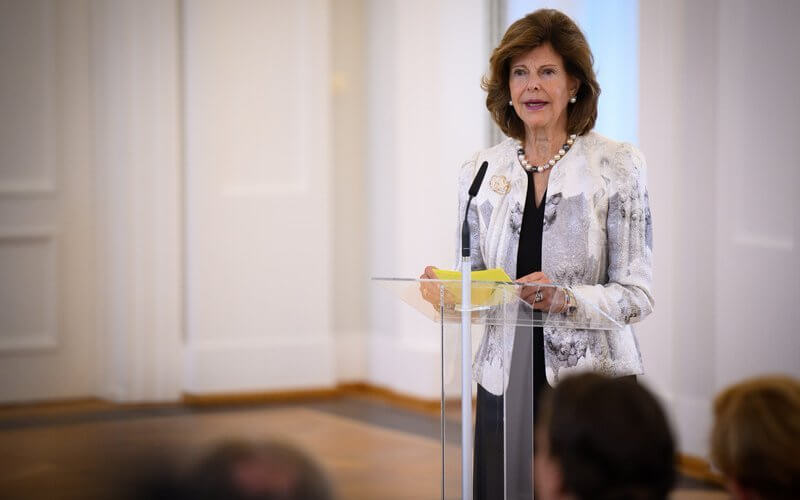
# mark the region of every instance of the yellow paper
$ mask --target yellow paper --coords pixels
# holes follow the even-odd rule
[[[460,304],[461,292],[460,280],[462,279],[462,272],[451,270],[435,269],[434,272],[438,279],[459,281],[459,283],[445,284],[446,290],[456,302],[456,304]],[[490,285],[486,284],[477,285],[473,284],[471,291],[472,305],[494,305],[500,302],[492,297],[495,288]],[[485,270],[471,271],[471,281],[506,282],[511,282],[512,280],[503,269],[499,268]]]
[[[502,268],[495,268],[493,269],[474,271],[471,272],[471,280],[476,281],[507,282],[511,282],[512,280]],[[433,269],[438,279],[445,280],[462,280],[462,273],[459,271],[439,269]]]

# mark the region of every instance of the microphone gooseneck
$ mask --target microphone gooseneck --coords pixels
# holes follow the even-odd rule
[[[488,162],[484,161],[480,167],[475,177],[471,186],[468,191],[469,196],[464,215],[461,232],[462,242],[462,257],[470,257],[470,229],[467,220],[467,216],[472,199],[477,195],[488,168]]]

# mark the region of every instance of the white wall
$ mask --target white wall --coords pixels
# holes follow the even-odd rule
[[[197,394],[331,387],[335,384],[335,347],[332,331],[331,187],[329,10],[327,1],[282,2],[193,0],[185,3],[182,10],[184,159],[185,165],[186,347],[184,391]]]
[[[482,1],[459,2],[455,1],[429,2],[417,1],[373,1],[368,4],[367,55],[367,169],[369,196],[369,258],[373,276],[418,277],[426,264],[450,268],[455,260],[456,192],[455,187],[458,169],[473,153],[486,145],[487,118],[483,103],[485,96],[479,85],[488,60],[488,11]],[[402,392],[428,398],[437,398],[439,393],[439,335],[435,325],[373,286],[370,308],[369,381]]]
[[[791,62],[799,47],[800,37],[791,25],[800,17],[800,5],[789,1],[761,3],[743,1],[681,2],[642,2],[641,15],[641,146],[647,158],[655,231],[656,312],[638,330],[647,372],[644,379],[654,387],[668,405],[680,437],[682,452],[706,456],[711,402],[715,393],[730,383],[751,375],[778,372],[800,376],[800,339],[796,334],[799,258],[796,242],[798,204],[793,192],[800,180],[790,147],[800,128],[796,119],[799,100],[783,98],[798,82],[800,70]]]
[[[97,243],[98,280],[96,301],[98,341],[98,376],[95,394],[117,401],[171,401],[180,397],[182,380],[180,367],[183,293],[181,286],[181,165],[179,71],[179,10],[177,1],[151,0],[140,2],[98,0],[91,3],[91,65],[90,82],[93,136],[93,165],[96,176],[95,236]]]
[[[714,339],[717,350],[715,381],[717,388],[763,371],[788,372],[800,377],[800,338],[797,334],[800,316],[800,226],[800,202],[796,193],[800,183],[795,139],[800,133],[800,99],[789,96],[800,84],[800,66],[795,62],[800,50],[800,38],[796,26],[800,16],[800,3],[789,0],[780,0],[767,5],[739,0],[719,3],[719,85],[717,91],[717,221],[716,280],[718,321]],[[746,32],[758,33],[754,40],[741,35]],[[744,104],[755,95],[756,106]]]
[[[366,0],[337,0],[330,10],[331,42],[330,46],[332,97],[331,131],[332,139],[332,213],[333,222],[332,239],[332,319],[336,348],[336,377],[339,382],[362,382],[367,379],[368,298],[372,292],[369,281],[367,221],[368,217],[366,163],[366,97],[365,60],[367,51],[366,38]]]

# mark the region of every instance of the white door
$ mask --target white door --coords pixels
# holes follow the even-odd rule
[[[21,1],[1,0],[0,5],[0,177],[0,402],[83,397],[94,393],[94,284],[92,214],[93,195],[89,134],[88,8],[84,1],[29,0]]]
[[[331,386],[336,371],[330,314],[330,227],[329,88],[327,5],[324,1],[233,1],[199,0],[185,3],[183,11],[186,208],[186,320],[187,338],[185,392],[196,394],[264,391]]]

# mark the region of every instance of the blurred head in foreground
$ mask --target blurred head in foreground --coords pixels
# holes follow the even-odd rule
[[[307,455],[291,445],[277,442],[255,443],[240,441],[228,441],[216,446],[193,466],[178,474],[174,468],[166,467],[140,478],[132,496],[138,500],[180,500],[184,499],[201,500],[333,500],[334,496],[331,485],[320,467]]]
[[[240,500],[328,500],[333,498],[331,488],[321,468],[309,457],[297,449],[289,445],[275,442],[262,444],[254,444],[232,441],[219,446],[208,455],[193,471],[190,481],[195,493],[194,498],[206,500],[231,499]]]
[[[534,482],[538,498],[548,500],[569,498],[588,499],[665,499],[675,482],[675,452],[673,438],[664,413],[660,405],[649,391],[630,378],[614,379],[595,374],[583,374],[568,378],[543,396],[542,415],[536,427],[535,441]]]
[[[735,499],[800,499],[800,381],[791,377],[773,376],[751,379],[729,387],[716,397],[713,405],[714,421],[711,437],[711,457],[714,464],[725,475],[727,488]]]

